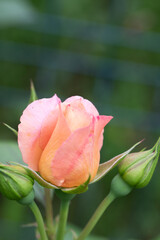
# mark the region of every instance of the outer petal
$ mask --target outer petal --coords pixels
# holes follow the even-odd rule
[[[56,109],[57,105],[60,101],[60,100],[55,94],[52,98],[46,99],[37,100],[32,103],[24,110],[23,114],[20,119],[20,123],[18,127],[18,141],[19,147],[21,151],[23,159],[23,161],[29,165],[33,170],[38,171],[38,162],[42,153],[42,146],[40,146],[40,136],[42,137],[43,136],[42,130],[42,126],[45,121],[44,127],[46,125],[47,125],[48,118],[47,118],[50,113]],[[46,143],[49,138],[51,133],[50,132],[54,126],[50,127],[52,128],[47,128],[48,133],[46,134],[45,135],[44,140],[43,137],[41,141],[44,148],[44,141],[46,145]],[[50,126],[50,121],[49,124]]]
[[[102,116],[97,116],[95,126],[95,137],[98,139],[96,140],[100,142],[96,144],[100,145],[99,146],[99,148],[100,150],[103,144],[103,133],[104,129],[103,131],[104,128],[110,121],[113,117],[111,116],[106,116],[100,115]]]
[[[63,142],[70,136],[71,132],[67,123],[62,112],[61,107],[60,105],[59,112],[58,121],[54,131],[53,132],[51,137],[41,156],[39,164],[39,170],[42,177],[46,180],[54,184],[53,180],[53,176],[51,167],[51,163],[54,157],[57,150],[58,149],[59,149]],[[61,184],[62,183],[56,183],[57,186]]]
[[[100,150],[103,143],[103,130],[105,126],[113,117],[111,116],[99,116],[96,118],[94,134],[94,138],[93,155],[93,168],[91,177],[91,181],[92,181],[96,174],[98,169],[100,158]]]
[[[48,142],[56,126],[58,119],[59,108],[57,106],[57,108],[49,113],[42,123],[41,128],[39,139],[39,143],[42,150],[44,150],[44,149]]]
[[[64,187],[70,187],[79,186],[79,185],[84,183],[88,178],[90,173],[90,167],[88,163],[88,158],[87,160],[88,155],[85,154],[86,146],[90,146],[88,144],[91,126],[90,124],[88,127],[83,128],[79,129],[73,133],[72,134],[62,145],[57,151],[51,165],[52,166],[53,182],[56,185]],[[89,154],[91,149],[88,149]]]

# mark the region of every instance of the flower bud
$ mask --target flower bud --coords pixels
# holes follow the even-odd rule
[[[34,180],[29,176],[28,176],[27,172],[23,167],[7,165],[0,164],[0,191],[3,195],[12,200],[20,200],[24,198],[32,191],[33,187]]]
[[[79,96],[74,96],[67,99],[63,102],[55,95],[50,99],[45,98],[34,101],[26,107],[20,119],[20,123],[18,127],[18,142],[20,150],[22,154],[23,161],[28,164],[29,168],[39,173],[43,179],[59,188],[70,188],[79,187],[87,181],[90,175],[90,183],[95,177],[99,167],[100,157],[100,153],[103,143],[103,131],[105,126],[112,118],[112,116],[108,116],[100,115],[94,105],[90,101]],[[36,98],[32,98],[33,101]]]
[[[130,186],[138,188],[142,188],[148,184],[152,176],[158,161],[160,150],[160,137],[157,142],[153,148],[149,150],[129,154],[120,162],[119,167],[119,172],[124,181],[130,185]]]

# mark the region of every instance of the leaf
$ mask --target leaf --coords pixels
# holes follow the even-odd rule
[[[128,154],[138,145],[143,141],[141,141],[139,142],[134,145],[128,150],[123,153],[120,154],[108,161],[99,165],[98,171],[95,177],[91,183],[93,183],[98,181],[103,177],[114,167]]]

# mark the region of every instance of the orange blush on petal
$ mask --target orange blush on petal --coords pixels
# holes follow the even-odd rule
[[[56,152],[65,140],[69,137],[71,133],[70,129],[68,125],[61,109],[61,106],[59,106],[59,114],[57,124],[48,143],[47,144],[41,156],[39,163],[39,170],[42,177],[46,180],[57,185],[60,183],[54,183],[54,177],[52,173],[51,164]]]

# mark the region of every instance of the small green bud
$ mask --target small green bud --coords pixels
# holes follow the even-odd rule
[[[157,142],[153,148],[149,150],[129,154],[120,162],[119,167],[119,173],[123,179],[126,183],[133,187],[140,188],[145,187],[149,182],[152,176],[158,161],[159,156],[160,152],[160,137]]]
[[[6,197],[12,200],[20,200],[24,198],[31,192],[33,188],[34,180],[29,176],[28,175],[26,170],[22,167],[17,166],[7,165],[0,164],[0,192]]]

